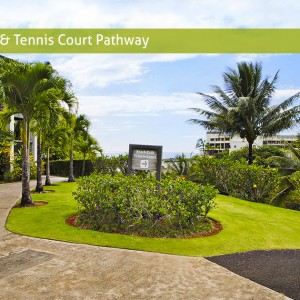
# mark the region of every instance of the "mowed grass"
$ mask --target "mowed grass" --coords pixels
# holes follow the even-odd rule
[[[208,215],[222,224],[223,230],[216,235],[206,237],[182,239],[168,238],[148,238],[117,234],[112,234],[80,229],[68,225],[64,222],[68,217],[77,213],[78,209],[77,203],[72,196],[72,191],[76,191],[76,183],[60,183],[46,189],[54,192],[32,195],[34,201],[46,201],[49,205],[24,208],[15,208],[11,211],[6,225],[8,230],[18,234],[49,239],[103,246],[156,252],[192,256],[210,256],[261,249],[300,249],[300,212],[275,207],[263,204],[254,203],[226,196],[219,195],[216,200],[218,207]]]

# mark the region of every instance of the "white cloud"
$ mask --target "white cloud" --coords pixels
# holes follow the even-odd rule
[[[299,93],[300,91],[299,89],[277,89],[275,92],[273,99],[272,98],[274,104],[278,104],[283,101],[291,97],[297,93]],[[300,103],[300,99],[298,99],[294,104]]]
[[[88,115],[92,120],[97,119],[102,116],[127,117],[140,116],[144,115],[149,116],[156,116],[164,114],[185,115],[191,117],[196,114],[188,109],[194,107],[205,109],[209,109],[209,108],[203,99],[198,95],[194,93],[174,93],[166,95],[148,95],[150,94],[135,95],[131,94],[123,95],[93,96],[79,96],[80,104],[80,112]],[[297,93],[300,90],[290,89],[277,89],[271,103],[277,104]],[[129,125],[133,125],[131,121]]]
[[[120,54],[87,54],[65,55],[33,55],[35,54],[23,55],[19,55],[7,55],[11,58],[29,62],[36,61],[50,61],[54,68],[63,76],[69,79],[72,83],[76,93],[79,93],[81,89],[88,87],[106,88],[112,84],[125,83],[135,83],[141,80],[142,76],[149,71],[147,63],[170,62],[194,58],[197,54]]]
[[[208,108],[201,97],[194,93],[174,93],[167,95],[134,95],[88,96],[79,96],[80,104],[80,112],[88,115],[92,118],[95,118],[99,116],[123,116],[148,115],[155,115],[169,113],[175,113],[182,114],[182,112],[186,110],[186,114],[192,115],[192,112],[187,109],[191,107],[197,107]]]
[[[258,27],[263,28],[282,27],[289,28],[300,27],[300,22],[298,14],[300,7],[300,2],[296,0],[267,0],[263,1],[257,0],[246,0],[242,1],[230,0],[188,0],[184,1],[164,0],[157,1],[137,0],[122,1],[118,0],[75,0],[71,2],[66,0],[49,0],[41,2],[36,0],[30,1],[15,0],[17,1],[5,1],[1,7],[0,27],[9,27],[72,28],[101,28],[114,27],[137,28],[211,28]]]

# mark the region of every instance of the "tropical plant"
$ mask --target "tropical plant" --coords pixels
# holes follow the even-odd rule
[[[183,152],[181,155],[176,155],[175,158],[170,158],[165,160],[165,162],[167,165],[167,173],[171,175],[188,177],[190,172],[190,167],[192,160],[192,158],[187,158]]]
[[[66,122],[67,136],[67,140],[69,149],[70,161],[70,171],[69,175],[68,182],[74,182],[75,180],[73,169],[73,161],[74,149],[75,141],[81,137],[86,138],[87,136],[90,125],[90,121],[88,120],[87,116],[83,114],[77,115],[76,113],[68,112],[63,115],[65,116],[64,117]]]
[[[295,201],[290,199],[294,193],[298,193],[298,199],[300,194],[299,186],[297,186],[297,181],[294,179],[298,176],[299,179],[300,161],[300,150],[289,143],[285,143],[287,147],[285,159],[290,163],[288,164],[279,166],[278,168],[281,174],[280,190],[274,198],[273,197],[272,203],[278,205],[282,206],[284,204],[290,208],[297,207],[300,205],[300,199],[295,200]],[[296,200],[296,205],[294,204]]]
[[[251,201],[266,203],[271,203],[274,196],[278,191],[279,182],[278,169],[256,165],[248,165],[245,160],[243,161],[236,161],[226,157],[218,160],[216,157],[198,156],[191,167],[191,179],[203,185],[208,184],[214,185],[221,193],[232,196]]]
[[[82,175],[83,177],[85,173],[85,165],[86,159],[87,157],[92,158],[96,158],[98,154],[102,154],[102,150],[98,143],[98,141],[94,138],[88,133],[87,132],[86,136],[80,136],[78,140],[76,141],[75,145],[75,149],[82,154],[83,158]]]
[[[49,135],[58,124],[61,116],[64,110],[63,105],[65,104],[71,109],[75,102],[74,97],[70,90],[70,85],[68,81],[57,75],[53,78],[54,84],[54,88],[51,89],[44,93],[43,98],[39,99],[36,104],[36,112],[33,119],[33,126],[31,127],[37,136],[37,179],[36,192],[43,192],[42,177],[42,143],[47,145],[46,139],[49,138]]]
[[[230,68],[223,75],[226,90],[224,91],[218,86],[213,86],[213,91],[217,96],[201,93],[197,93],[204,98],[210,110],[199,108],[192,108],[190,109],[202,115],[206,116],[206,119],[192,119],[188,120],[189,123],[201,125],[208,130],[216,130],[223,134],[238,135],[242,138],[246,139],[248,143],[248,163],[252,165],[253,159],[253,143],[258,136],[271,136],[276,134],[283,130],[293,128],[300,119],[300,105],[292,107],[296,99],[300,97],[299,92],[277,105],[271,105],[271,100],[275,91],[275,86],[278,79],[278,71],[272,79],[273,80],[262,79],[262,67],[260,63],[252,63],[242,62],[237,64],[237,70]]]
[[[51,184],[50,173],[50,155],[53,159],[53,157],[57,158],[58,155],[60,159],[61,158],[65,158],[68,156],[68,152],[67,145],[65,142],[68,138],[66,125],[64,120],[61,115],[60,117],[57,126],[52,127],[47,129],[50,129],[45,132],[45,134],[43,143],[44,147],[44,153],[46,161],[46,171],[45,186],[50,186]],[[58,154],[56,153],[59,152]]]
[[[9,160],[11,149],[11,143],[13,140],[13,134],[9,130],[3,129],[0,128],[0,180],[3,180],[4,175],[7,170],[9,169],[10,159]],[[0,121],[0,125],[1,127],[1,119]]]
[[[214,199],[218,192],[211,186],[202,186],[181,178],[172,179],[166,178],[159,182],[150,177],[144,178],[132,175],[131,176],[115,175],[94,175],[82,177],[79,181],[78,188],[74,197],[78,202],[80,206],[80,214],[77,220],[80,225],[101,231],[118,232],[133,234],[137,232],[142,235],[173,236],[198,232],[198,226],[207,223],[207,215],[209,211],[215,207]]]
[[[114,175],[120,173],[124,175],[128,174],[128,155],[123,155],[113,156],[109,157],[109,156],[102,155],[102,156],[97,158],[93,163],[94,172],[97,174],[107,174]]]
[[[55,89],[55,81],[54,79],[56,74],[53,68],[49,65],[37,62],[32,64],[15,61],[0,60],[0,101],[5,105],[1,113],[2,118],[8,122],[11,116],[17,114],[21,114],[23,119],[22,123],[22,192],[21,205],[24,206],[33,205],[30,193],[29,180],[30,182],[30,168],[29,157],[30,141],[29,136],[31,123],[34,118],[39,106],[41,99],[46,99],[50,90]]]

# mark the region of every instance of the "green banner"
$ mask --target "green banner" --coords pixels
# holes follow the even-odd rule
[[[0,52],[3,53],[300,53],[300,29],[100,29],[17,29],[5,29],[0,29]]]

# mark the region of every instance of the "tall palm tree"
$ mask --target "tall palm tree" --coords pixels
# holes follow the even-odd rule
[[[36,110],[33,120],[33,129],[37,136],[37,179],[36,192],[43,192],[42,177],[42,143],[45,144],[47,138],[49,137],[48,132],[52,132],[54,127],[58,125],[60,118],[64,111],[63,104],[67,104],[70,109],[73,105],[75,100],[73,94],[69,90],[70,87],[68,82],[64,79],[57,75],[55,79],[55,88],[49,90],[47,94],[43,95],[42,101],[37,101]]]
[[[91,124],[86,115],[83,114],[77,115],[71,112],[69,112],[65,114],[65,116],[68,138],[67,137],[68,142],[70,158],[70,170],[69,175],[68,182],[74,182],[75,180],[73,166],[73,156],[75,141],[81,137],[82,136],[83,138],[87,138],[88,131]]]
[[[30,125],[35,116],[37,109],[37,103],[40,103],[41,99],[47,98],[46,96],[49,91],[56,87],[54,78],[55,72],[51,66],[38,62],[33,64],[23,63],[16,61],[10,61],[0,60],[0,101],[5,105],[3,111],[1,111],[2,118],[8,121],[11,116],[15,114],[22,114],[23,119],[22,122],[22,192],[21,205],[24,206],[33,205],[30,193],[29,180],[30,182],[30,168],[29,157],[30,141],[29,137],[30,129]]]
[[[253,143],[258,136],[271,136],[276,134],[283,130],[293,128],[300,119],[300,105],[292,107],[296,99],[300,97],[300,93],[295,94],[278,105],[271,105],[271,100],[275,91],[275,85],[278,79],[278,71],[272,79],[273,80],[262,79],[262,67],[260,63],[252,63],[242,62],[237,64],[237,70],[230,68],[223,75],[226,90],[224,91],[218,86],[213,86],[213,92],[217,95],[215,96],[199,93],[208,105],[210,110],[198,108],[192,108],[190,109],[206,117],[206,119],[192,119],[188,120],[189,123],[201,125],[208,130],[216,130],[222,134],[238,135],[242,138],[247,140],[249,146],[248,159],[248,163],[252,164]]]

